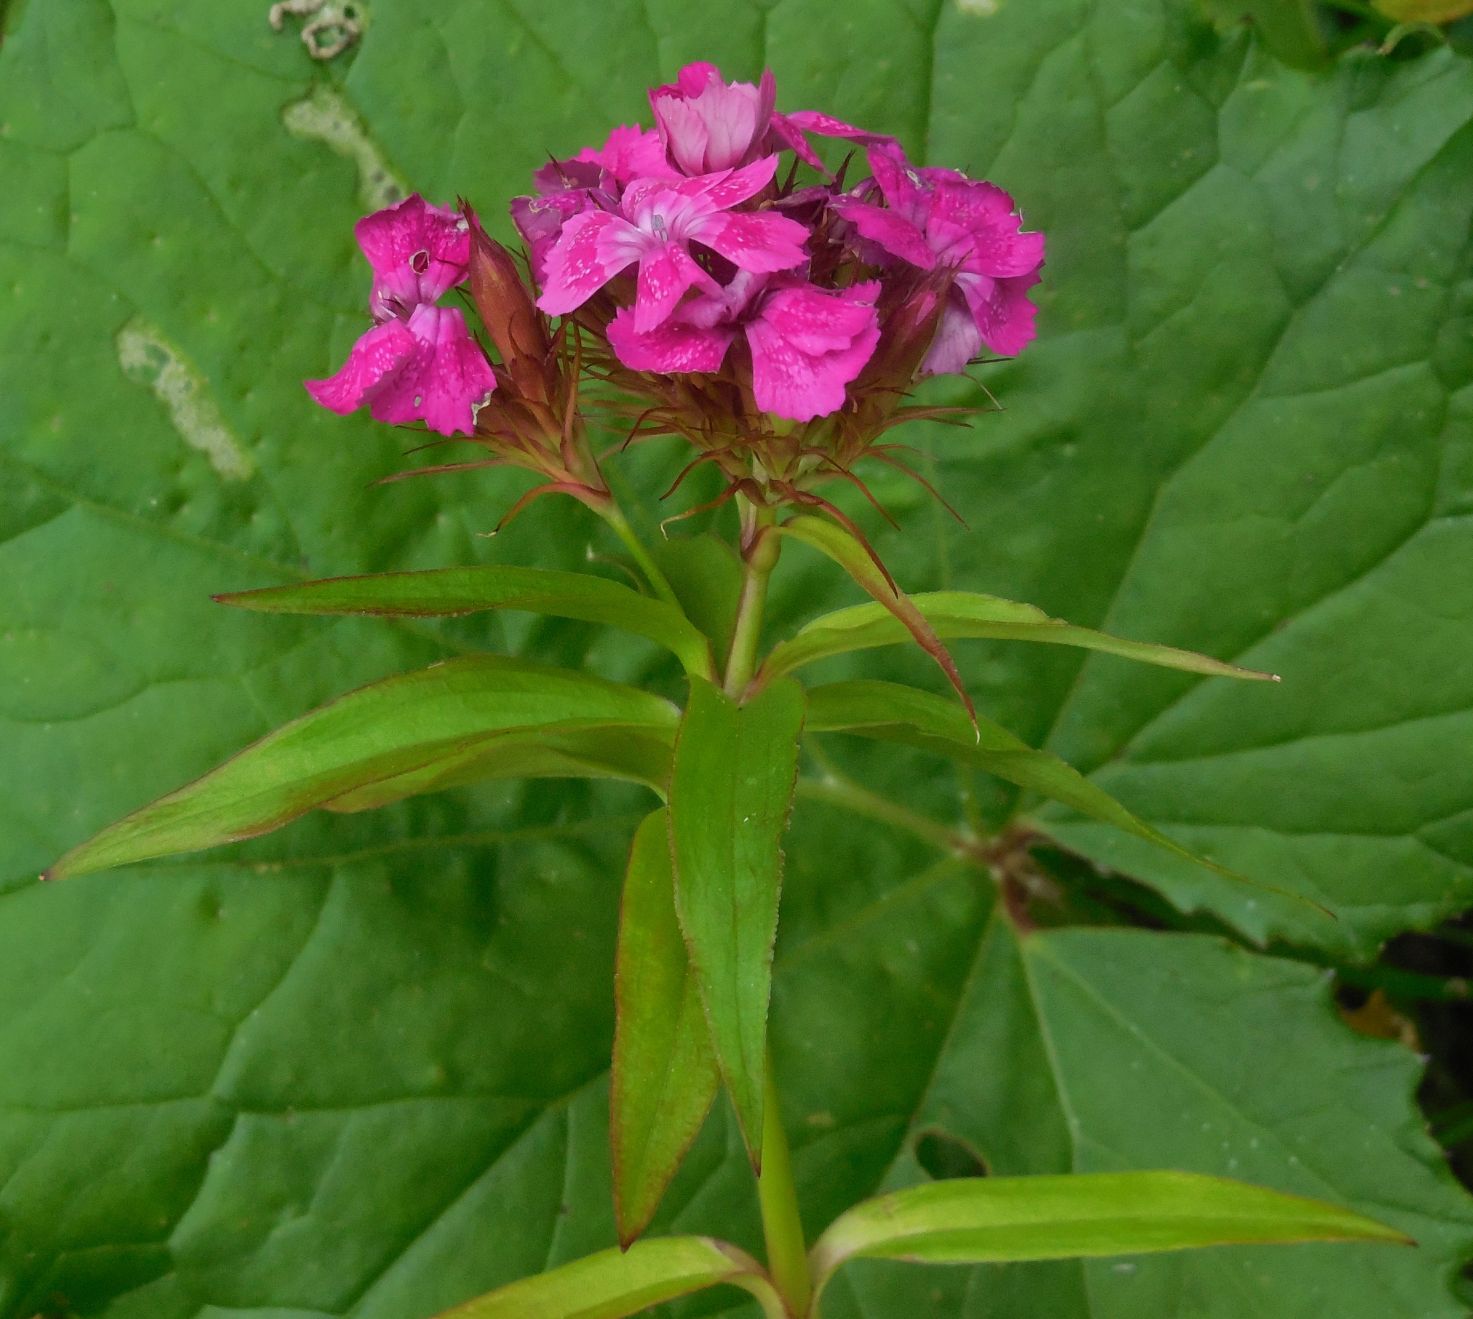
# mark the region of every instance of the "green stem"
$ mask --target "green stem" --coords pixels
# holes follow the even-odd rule
[[[857,815],[886,824],[910,834],[943,852],[963,860],[972,860],[980,851],[980,841],[948,828],[897,803],[873,793],[825,769],[824,776],[820,778],[803,777],[798,780],[797,791],[800,797],[833,805]]]
[[[611,500],[606,504],[600,504],[596,509],[628,550],[651,587],[660,598],[684,611],[670,583],[628,521],[621,508]]]
[[[906,832],[946,854],[983,870],[991,870],[985,850],[990,839],[967,822],[951,827],[871,791],[847,777],[817,743],[810,741],[803,748],[821,773],[818,778],[800,776],[796,788],[797,796],[826,803]]]
[[[775,519],[772,510],[753,505],[738,495],[742,524],[742,547],[745,570],[723,685],[726,694],[735,699],[741,699],[756,672],[758,650],[769,581],[780,551],[780,541],[770,530]]]
[[[761,1306],[764,1319],[792,1319],[786,1304],[765,1277],[749,1279],[736,1277],[732,1281],[755,1297]]]
[[[791,1157],[781,1118],[781,1110],[770,1054],[766,1060],[762,1154],[762,1170],[758,1178],[758,1193],[767,1252],[769,1274],[790,1312],[791,1319],[802,1319],[808,1315],[811,1299],[811,1285],[806,1246],[792,1173]]]

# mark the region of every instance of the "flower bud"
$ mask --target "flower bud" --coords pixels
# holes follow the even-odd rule
[[[933,340],[943,311],[950,282],[949,272],[938,271],[919,282],[882,318],[880,343],[871,361],[872,378],[906,390],[916,376]]]
[[[515,388],[522,397],[541,403],[550,403],[556,394],[555,371],[546,323],[537,308],[511,254],[484,231],[473,211],[467,206],[461,211],[470,228],[469,280],[472,296],[487,331]]]

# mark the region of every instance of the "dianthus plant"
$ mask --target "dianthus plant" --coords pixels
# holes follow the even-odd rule
[[[635,633],[671,652],[686,677],[655,692],[493,653],[452,660],[355,691],[269,735],[208,775],[113,825],[57,862],[53,878],[248,838],[319,808],[351,812],[482,779],[542,776],[615,778],[645,785],[659,802],[632,837],[617,944],[610,1133],[616,1240],[604,1251],[464,1304],[461,1316],[620,1316],[721,1283],[747,1289],[771,1319],[817,1315],[827,1280],[857,1255],[931,1263],[1009,1261],[1302,1240],[1397,1239],[1397,1233],[1332,1206],[1218,1179],[1173,1172],[944,1179],[853,1206],[807,1243],[765,1039],[786,830],[801,751],[834,734],[915,745],[1177,851],[1181,850],[1059,759],[1029,747],[975,710],[944,642],[958,636],[1078,646],[1218,677],[1264,678],[1204,657],[1070,626],[1027,605],[967,592],[905,595],[833,494],[845,485],[863,494],[866,461],[910,470],[891,429],[955,413],[913,401],[916,381],[1028,346],[1045,245],[999,186],[909,161],[896,140],[812,111],[778,112],[773,80],[728,83],[714,66],[697,63],[649,94],[655,127],[616,127],[602,145],[544,165],[510,211],[526,247],[523,263],[489,236],[468,203],[446,209],[416,196],[361,220],[355,236],[373,271],[367,328],[337,373],[306,383],[317,403],[476,447],[471,458],[420,470],[443,472],[510,464],[536,478],[507,518],[546,493],[572,497],[606,522],[631,557],[630,580],[534,567],[480,566],[327,580],[221,598],[265,612],[431,616],[504,609],[540,612]],[[592,435],[621,435],[669,454],[672,489],[697,467],[715,470],[714,523],[735,523],[735,546],[669,581],[614,497]],[[642,1235],[720,1090],[728,1096],[750,1160],[765,1233],[764,1260],[717,1238]],[[873,599],[807,623],[762,654],[762,621],[769,580],[788,547],[821,553]],[[870,679],[806,684],[799,675],[823,657],[914,640],[940,665],[955,696]]]

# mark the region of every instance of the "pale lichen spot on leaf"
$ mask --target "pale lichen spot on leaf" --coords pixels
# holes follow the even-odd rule
[[[974,16],[989,17],[996,15],[1001,8],[1002,0],[956,0],[957,7],[960,12]]]
[[[247,479],[255,467],[209,395],[205,382],[156,328],[136,316],[120,329],[115,341],[119,364],[130,379],[147,385],[168,411],[173,426],[188,445],[202,452],[219,475],[230,481]]]
[[[269,9],[268,20],[274,31],[284,31],[286,15],[310,18],[300,31],[300,39],[313,60],[325,62],[337,57],[361,39],[366,21],[366,11],[360,3],[335,3],[331,0],[279,0]]]
[[[377,210],[403,200],[408,194],[408,188],[387,163],[380,149],[367,134],[359,117],[341,96],[327,87],[318,86],[304,99],[288,104],[282,112],[282,121],[288,132],[297,137],[322,141],[334,152],[353,161],[359,171],[359,198],[368,208]]]

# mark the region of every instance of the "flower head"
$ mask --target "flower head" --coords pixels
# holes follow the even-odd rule
[[[460,215],[415,198],[361,221],[358,237],[374,271],[370,328],[335,377],[308,383],[316,399],[342,412],[363,406],[388,421],[423,419],[434,431],[468,436],[502,461],[538,471],[554,488],[593,502],[608,496],[583,423],[589,407],[636,418],[633,435],[681,434],[751,499],[814,505],[814,484],[843,476],[865,455],[899,462],[880,437],[899,422],[949,411],[908,401],[920,376],[962,370],[984,352],[1015,355],[1034,337],[1033,288],[1045,256],[1043,235],[1026,231],[1009,194],[953,170],[913,166],[895,139],[814,110],[780,111],[771,71],[750,82],[727,80],[715,65],[701,61],[649,92],[654,127],[621,124],[601,142],[537,169],[530,194],[512,200],[511,216],[526,245],[531,289],[513,256],[486,234],[467,206]],[[436,305],[470,270],[471,294],[497,361],[494,372],[459,310]],[[851,154],[832,172],[814,149],[818,137],[862,147],[870,172],[857,180]]]

